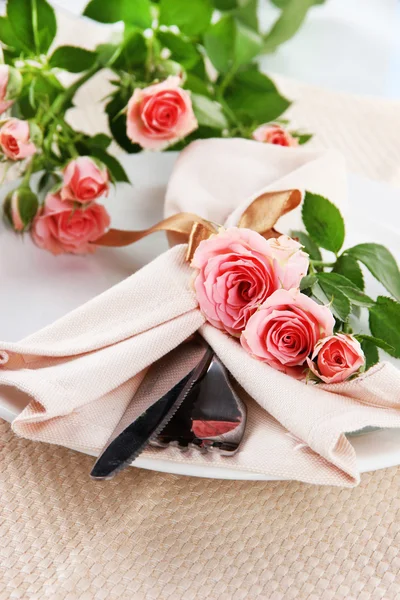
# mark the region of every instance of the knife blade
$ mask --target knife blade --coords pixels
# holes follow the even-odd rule
[[[246,407],[240,397],[237,383],[232,380],[227,370],[218,357],[214,355],[209,365],[205,376],[195,384],[190,393],[171,419],[157,435],[150,440],[150,444],[156,447],[166,448],[171,445],[176,446],[183,452],[195,447],[202,452],[216,452],[222,455],[231,456],[237,451],[244,435],[247,414]]]
[[[129,406],[95,463],[90,474],[93,479],[109,479],[134,461],[149,443],[153,439],[162,431],[189,394],[195,384],[204,376],[213,357],[213,350],[202,341],[203,352],[200,361],[171,388],[133,420],[126,417],[129,412]],[[158,378],[162,375],[162,371]]]

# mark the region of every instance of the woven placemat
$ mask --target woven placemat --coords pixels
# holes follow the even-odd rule
[[[60,447],[52,447],[17,438],[6,423],[0,421],[0,599],[103,600],[123,599],[130,600],[283,600],[298,599],[327,600],[378,599],[393,600],[400,597],[400,496],[400,467],[364,475],[360,486],[352,490],[307,485],[294,482],[251,482],[207,480],[129,469],[110,482],[92,482],[88,476],[93,459]]]

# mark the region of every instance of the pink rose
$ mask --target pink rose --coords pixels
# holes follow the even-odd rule
[[[307,357],[307,362],[310,369],[319,379],[326,383],[334,383],[341,382],[347,379],[352,375],[359,371],[365,362],[365,357],[360,344],[353,336],[343,333],[339,333],[320,340],[316,345],[311,359]]]
[[[31,231],[33,240],[39,247],[47,250],[55,255],[63,253],[81,254],[95,252],[96,246],[90,243],[99,238],[109,226],[110,218],[105,208],[101,205],[94,203],[81,208],[72,202],[63,200],[57,195],[49,194],[46,198],[44,207],[39,215],[34,220]]]
[[[0,114],[1,114],[11,107],[16,97],[20,94],[22,86],[22,77],[19,71],[8,65],[0,64]]]
[[[75,201],[83,204],[92,202],[103,195],[107,195],[109,190],[109,176],[107,168],[102,163],[98,162],[87,156],[81,156],[76,159],[71,161],[64,170],[64,179],[62,188],[60,194],[61,199]]]
[[[307,273],[309,265],[309,255],[302,251],[302,245],[286,235],[282,235],[278,238],[272,238],[268,240],[272,253],[272,255],[275,260],[274,266],[279,280],[282,287],[287,290],[299,287],[300,281]]]
[[[335,321],[331,312],[328,307],[320,305],[310,298],[294,289],[288,291],[281,289],[272,294],[266,301],[249,319],[241,337],[242,346],[256,358],[279,370],[300,377],[307,357],[311,355],[317,342],[321,339],[332,334]]]
[[[193,112],[191,100],[189,92],[180,87],[181,79],[177,76],[170,76],[164,82],[142,89],[136,88],[128,104],[127,121],[127,136],[134,142],[147,149],[161,149],[184,137],[196,129],[199,125]]]
[[[273,124],[263,124],[256,129],[253,133],[252,136],[256,141],[289,147],[289,146],[293,147],[298,146],[298,141],[285,129],[279,125]]]
[[[211,324],[234,335],[239,335],[244,328],[247,321],[261,303],[265,301],[280,285],[273,267],[273,259],[270,245],[260,234],[249,229],[241,228],[229,228],[200,243],[193,256],[192,266],[199,270],[194,282],[195,289],[200,309]]]
[[[10,118],[0,127],[0,146],[5,155],[12,160],[24,159],[33,155],[36,151],[36,147],[31,138],[31,130],[29,122],[14,118]]]

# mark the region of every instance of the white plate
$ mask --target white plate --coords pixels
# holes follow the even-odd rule
[[[0,228],[0,273],[1,283],[0,306],[0,340],[16,341],[50,323],[128,276],[167,248],[164,234],[156,234],[125,249],[101,249],[93,256],[84,257],[68,256],[55,257],[35,247],[27,236],[21,238],[6,230],[1,223]],[[113,226],[128,229],[140,229],[150,226],[162,218],[162,208],[165,186],[176,158],[174,153],[153,153],[121,157],[134,186],[120,185],[117,194],[107,200],[107,207],[112,217]],[[387,185],[350,175],[349,182],[352,211],[347,220],[348,245],[366,241],[382,242],[396,255],[400,259],[400,192]],[[369,471],[400,464],[400,429],[373,431],[352,438],[361,472]],[[138,458],[133,466],[177,474],[230,479],[272,479],[258,474],[192,465],[186,465],[160,459]],[[16,399],[7,403],[0,398],[0,417],[11,422],[23,408]],[[367,274],[367,285],[371,294],[382,293],[380,286]],[[379,203],[379,223],[375,222]],[[4,185],[2,195],[8,190]]]

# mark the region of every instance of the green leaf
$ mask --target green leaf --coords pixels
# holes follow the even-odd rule
[[[281,14],[269,32],[264,36],[264,52],[274,52],[278,46],[292,38],[301,26],[310,7],[314,4],[314,0],[287,0]]]
[[[250,62],[260,51],[262,47],[262,38],[258,33],[239,20],[235,21],[236,28],[234,48],[234,55],[233,66],[237,68]]]
[[[233,56],[235,32],[235,27],[234,20],[229,16],[227,16],[222,18],[210,27],[204,37],[204,44],[209,58],[214,66],[219,72],[224,73],[229,70],[233,61]]]
[[[25,45],[20,42],[16,36],[7,17],[0,17],[0,41],[9,48],[19,53],[25,49]]]
[[[24,81],[24,87],[18,100],[13,107],[13,114],[21,118],[28,119],[34,118],[37,113],[37,109],[39,105],[43,106],[45,109],[50,107],[50,104],[55,100],[58,95],[64,91],[63,86],[53,74],[43,75],[36,74],[32,76],[25,76]]]
[[[240,5],[238,9],[234,12],[234,16],[240,21],[248,27],[258,32],[259,31],[258,12],[258,0],[248,0],[248,1]]]
[[[317,282],[317,278],[315,274],[311,274],[303,277],[300,282],[300,290],[302,291],[309,288],[312,288],[315,283]]]
[[[277,7],[281,9],[285,8],[290,2],[292,0],[271,0],[272,3]],[[326,0],[313,0],[312,5],[324,4]]]
[[[318,247],[315,243],[306,233],[299,231],[291,231],[291,237],[297,238],[304,248],[310,257],[310,259],[320,261],[322,260],[322,256],[320,251]]]
[[[238,5],[238,0],[213,0],[213,3],[216,9],[222,11],[226,11],[235,9]]]
[[[319,281],[319,283],[313,286],[312,291],[314,296],[323,304],[330,304],[330,308],[335,317],[341,321],[346,323],[351,311],[351,305],[349,300],[342,291],[338,290],[335,286],[328,282],[323,282]]]
[[[100,160],[106,165],[112,177],[115,182],[122,182],[131,183],[124,169],[118,160],[113,156],[104,150],[100,148],[92,148],[91,155]]]
[[[112,138],[105,134],[101,133],[100,133],[88,138],[88,145],[92,148],[99,148],[105,150],[111,144],[112,140]]]
[[[303,134],[295,132],[291,132],[291,135],[296,138],[300,146],[308,142],[313,136],[313,134]]]
[[[201,58],[200,54],[193,43],[187,39],[184,38],[169,31],[157,31],[157,37],[162,45],[170,50],[171,54],[170,58],[175,61],[181,64],[185,69],[189,70],[196,65],[196,64]]]
[[[256,70],[251,69],[243,72],[238,72],[232,82],[227,91],[225,99],[230,107],[238,117],[244,120],[247,119],[252,124],[256,123],[259,124],[272,121],[282,114],[288,107],[290,103],[287,99],[281,96],[272,80],[265,75]]]
[[[346,250],[345,254],[350,256],[364,264],[372,274],[387,290],[395,299],[400,300],[400,271],[395,259],[388,249],[379,244],[369,243],[365,243]]]
[[[373,366],[379,362],[379,352],[376,345],[370,341],[366,340],[362,340],[360,343],[365,356],[365,371],[366,371]]]
[[[255,31],[231,16],[225,16],[210,27],[204,37],[205,47],[208,55],[215,68],[222,73],[226,73],[232,68],[236,69],[252,60],[260,51],[262,44],[261,36]]]
[[[184,88],[189,90],[197,94],[204,96],[210,97],[211,93],[209,88],[204,80],[191,73],[188,73],[186,79],[184,83]]]
[[[144,64],[147,56],[147,47],[145,39],[140,31],[135,30],[133,31],[125,31],[124,40],[120,49],[118,56],[116,56],[112,63],[112,67],[118,69],[123,69],[128,71],[133,70],[137,67]]]
[[[7,5],[7,16],[11,27],[18,41],[19,45],[27,51],[35,54],[47,52],[56,34],[57,26],[54,10],[46,0],[8,0]]]
[[[118,57],[122,49],[120,45],[108,43],[106,44],[100,44],[96,46],[96,50],[97,58],[99,65],[104,67],[108,66],[112,66],[114,62]]]
[[[213,11],[213,7],[210,0],[175,0],[160,0],[160,13],[159,20],[160,24],[169,25],[174,25],[178,26],[181,32],[191,37],[196,36],[206,31],[210,24]]]
[[[371,306],[375,303],[370,297],[365,294],[351,281],[344,276],[333,272],[328,273],[326,272],[317,273],[317,278],[323,289],[325,284],[337,289],[345,295],[349,299],[351,303],[360,306]]]
[[[343,219],[339,210],[336,206],[327,199],[319,195],[306,192],[302,210],[302,215],[303,221],[308,233],[319,246],[335,253],[339,251],[343,244],[345,235],[345,228]]]
[[[73,73],[79,73],[88,70],[95,64],[97,56],[96,53],[79,47],[71,46],[62,46],[57,48],[49,59],[49,63],[52,68],[60,68]]]
[[[122,21],[128,24],[136,26],[142,29],[150,28],[152,24],[151,5],[150,0],[91,0],[84,10],[84,15],[96,21],[104,23],[113,23]]]
[[[362,271],[356,259],[349,255],[344,254],[338,258],[333,269],[333,271],[342,275],[346,277],[356,285],[359,289],[364,290],[364,279]]]
[[[358,341],[363,342],[361,341],[366,341],[371,343],[387,352],[393,351],[393,347],[385,342],[385,341],[375,337],[367,335],[362,334],[358,334],[354,336]]]
[[[115,140],[123,150],[129,153],[136,153],[142,151],[142,148],[137,144],[133,144],[126,135],[126,115],[122,112],[125,108],[130,97],[125,97],[120,93],[117,92],[112,98],[106,106],[106,114],[107,112],[110,130]]]
[[[191,97],[194,112],[199,124],[208,127],[222,130],[228,127],[228,123],[224,114],[222,107],[216,102],[204,96],[192,93]]]
[[[373,336],[384,341],[394,349],[387,352],[396,358],[400,358],[400,304],[391,298],[379,296],[374,306],[369,309],[369,323],[371,332]]]

